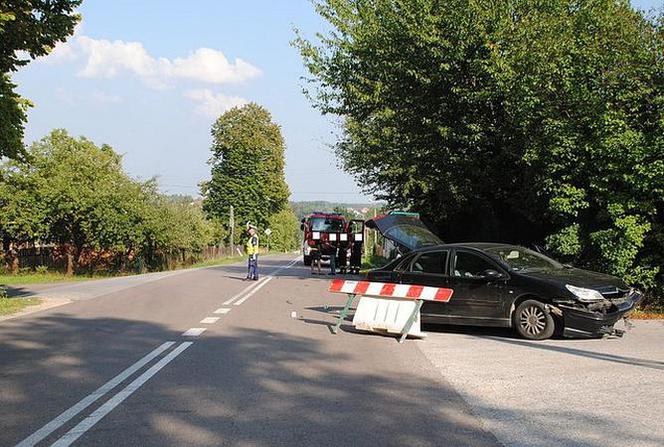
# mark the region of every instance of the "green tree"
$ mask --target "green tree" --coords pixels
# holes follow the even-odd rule
[[[80,21],[80,16],[73,11],[80,5],[81,0],[0,0],[0,157],[18,158],[24,155],[23,136],[23,127],[27,119],[26,110],[31,106],[30,102],[24,99],[14,91],[16,85],[11,82],[10,74],[28,63],[30,59],[48,54],[58,42],[63,41],[73,33],[75,25]]]
[[[299,224],[297,217],[290,208],[286,208],[272,215],[269,220],[269,227],[272,232],[270,236],[270,249],[284,252],[294,250],[299,246],[300,239]]]
[[[141,185],[133,181],[122,171],[121,157],[108,146],[97,147],[90,140],[72,138],[64,130],[55,130],[47,137],[33,144],[28,151],[28,160],[5,163],[2,167],[2,183],[0,201],[3,205],[3,211],[0,215],[1,230],[6,240],[10,238],[16,242],[35,241],[56,243],[66,249],[69,261],[68,271],[74,271],[80,262],[84,249],[96,250],[125,251],[142,243],[134,230],[141,217],[143,202],[140,195]]]
[[[212,127],[212,135],[211,180],[201,185],[204,198],[203,208],[210,216],[228,223],[230,207],[233,206],[236,225],[240,229],[248,220],[264,229],[271,216],[287,207],[290,194],[284,176],[284,142],[278,125],[272,122],[271,115],[264,108],[252,103],[238,108],[234,108],[220,116]]]
[[[584,265],[621,275],[631,282],[651,287],[664,257],[664,141],[664,67],[662,19],[649,20],[623,0],[599,0],[584,2],[568,0],[448,0],[329,0],[317,2],[316,9],[332,28],[315,43],[298,36],[295,42],[311,75],[308,95],[323,112],[343,117],[344,133],[336,148],[339,159],[366,190],[394,207],[411,208],[432,224],[445,240],[487,239],[524,243],[543,242],[560,255]]]

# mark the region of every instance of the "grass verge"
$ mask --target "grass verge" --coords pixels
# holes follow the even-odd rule
[[[38,298],[0,298],[0,316],[5,316],[13,314],[18,312],[29,306],[38,305],[42,301]]]
[[[62,273],[53,272],[41,273],[30,273],[6,274],[0,274],[0,285],[17,285],[47,283],[53,283],[67,281],[83,281],[105,277],[101,276],[78,275],[68,276]]]

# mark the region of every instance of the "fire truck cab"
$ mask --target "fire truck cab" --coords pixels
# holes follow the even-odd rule
[[[302,219],[301,224],[301,228],[304,234],[302,245],[303,263],[308,266],[311,265],[312,260],[311,253],[313,249],[321,249],[321,258],[328,261],[332,252],[324,247],[336,246],[340,242],[347,242],[348,222],[344,216],[338,213],[316,211]]]

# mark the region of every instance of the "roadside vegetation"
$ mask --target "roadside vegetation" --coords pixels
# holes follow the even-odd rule
[[[316,2],[317,11],[331,27],[315,41],[299,34],[295,42],[311,75],[306,91],[320,111],[343,118],[344,131],[335,148],[340,161],[365,189],[392,207],[414,210],[447,242],[475,240],[500,241],[541,246],[564,262],[621,276],[629,283],[647,291],[650,305],[664,304],[664,58],[664,14],[647,16],[633,9],[627,1],[601,0],[590,2],[553,1],[381,0],[323,0]]]
[[[0,286],[0,317],[13,314],[19,312],[27,307],[39,304],[42,302],[39,298],[9,298],[4,287]]]
[[[133,272],[168,268],[186,263],[200,255],[206,247],[218,240],[222,228],[214,221],[206,218],[199,203],[188,197],[168,197],[158,192],[156,180],[141,182],[132,179],[122,170],[121,157],[108,145],[99,146],[84,138],[73,138],[63,130],[57,130],[26,149],[26,159],[9,161],[0,164],[0,233],[3,239],[4,262],[6,271],[16,273],[26,266],[20,266],[20,251],[43,246],[49,247],[54,260],[60,259],[66,273]]]

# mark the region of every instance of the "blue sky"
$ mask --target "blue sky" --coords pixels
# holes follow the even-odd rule
[[[199,182],[209,177],[210,126],[217,115],[230,106],[254,100],[271,111],[286,140],[286,176],[294,200],[327,200],[363,203],[372,199],[361,193],[351,178],[336,167],[337,163],[329,146],[337,129],[329,118],[321,116],[301,93],[301,76],[305,75],[299,55],[290,45],[295,25],[309,38],[324,27],[308,0],[256,0],[239,2],[206,0],[187,2],[158,0],[85,0],[80,10],[84,19],[74,38],[47,58],[31,63],[14,76],[20,93],[34,102],[26,132],[26,143],[41,138],[54,128],[64,128],[74,135],[84,135],[99,144],[108,143],[124,156],[124,166],[131,175],[144,179],[159,175],[162,191],[197,195]],[[645,9],[663,6],[663,0],[633,0],[635,6]]]

